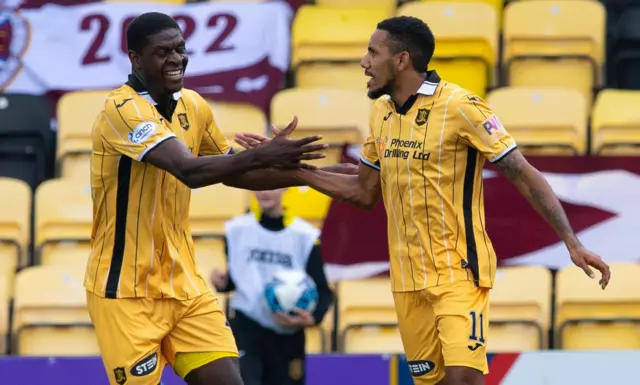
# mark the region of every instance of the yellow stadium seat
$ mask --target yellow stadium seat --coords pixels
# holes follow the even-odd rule
[[[190,221],[191,233],[194,238],[201,237],[211,237],[224,236],[224,223],[235,216],[242,215],[249,209],[249,192],[245,190],[237,189],[221,184],[219,184],[191,190]]]
[[[364,74],[364,70],[359,63],[355,62],[334,63],[328,62],[316,62],[303,65],[299,67],[295,74],[295,82],[297,88],[331,88],[357,90],[363,93],[367,93],[367,88],[366,84],[368,79]]]
[[[397,317],[388,278],[373,278],[369,279],[341,281],[338,285],[338,329],[341,351],[348,353],[389,353],[402,352],[403,350],[397,325]]]
[[[571,266],[558,271],[556,283],[556,335],[558,339],[556,348],[580,350],[640,349],[640,283],[638,279],[640,272],[640,264],[634,263],[610,263],[612,278],[605,291],[600,289],[597,280],[590,280],[581,269]]]
[[[552,280],[550,271],[544,267],[538,266],[528,266],[524,267],[510,267],[498,269],[490,298],[490,343],[488,347],[491,352],[514,352],[543,349],[547,348],[547,334],[549,330],[551,319],[551,302]]]
[[[509,86],[547,86],[576,88],[586,96],[590,106],[593,87],[601,83],[602,66],[605,58],[604,48],[606,12],[603,5],[596,1],[568,0],[559,1],[551,0],[512,2],[507,5],[505,13],[503,61]]]
[[[224,134],[230,142],[233,147],[237,146],[234,140],[235,133],[248,132],[265,135],[267,131],[267,120],[263,111],[256,107],[247,103],[220,102],[208,101],[214,113],[214,118],[219,128]]]
[[[196,236],[194,238],[196,264],[203,277],[208,281],[214,269],[218,269],[224,271],[227,269],[227,257],[225,251],[225,242],[223,237],[221,234],[219,237],[211,238],[200,238]]]
[[[563,88],[506,87],[491,92],[487,97],[487,101],[508,131],[513,135],[519,147],[527,154],[542,155],[566,155],[585,154],[587,150],[587,126],[588,108],[587,101],[583,94],[573,89]]]
[[[103,108],[108,92],[103,90],[97,91],[77,91],[67,93],[61,97],[57,105],[58,134],[57,158],[60,175],[66,177],[70,176],[88,179],[90,174],[89,165],[89,160],[92,148],[92,129],[95,119]]]
[[[591,154],[606,155],[640,155],[640,117],[637,112],[640,101],[640,91],[633,91],[606,89],[599,93],[592,110],[591,131]]]
[[[360,62],[365,53],[371,35],[374,31],[378,22],[392,15],[389,9],[373,7],[351,8],[305,5],[299,8],[292,27],[292,54],[291,65],[294,70],[302,63],[317,61],[345,61]]]
[[[313,135],[323,135],[323,142],[331,145],[333,151],[322,151],[328,154],[321,164],[334,164],[340,160],[341,151],[339,147],[345,144],[362,143],[368,134],[369,115],[373,102],[367,97],[366,92],[340,89],[300,89],[294,88],[280,91],[273,98],[271,102],[271,121],[278,127],[286,127],[294,115],[298,115],[298,126],[291,137],[299,137]]]
[[[460,2],[481,3],[485,3],[491,5],[497,12],[497,17],[498,23],[500,23],[502,19],[502,11],[504,7],[505,0],[456,0],[456,2]],[[421,0],[427,2],[438,2],[443,0]]]
[[[284,209],[289,216],[302,218],[318,228],[321,229],[332,199],[324,194],[306,186],[299,187],[291,187],[283,194],[282,203]],[[251,194],[250,208],[253,213],[259,214],[261,210],[255,195]]]
[[[73,247],[83,248],[87,251],[82,261],[77,262],[82,266],[88,257],[88,246],[91,240],[93,204],[92,202],[90,186],[78,180],[61,178],[50,180],[43,183],[36,189],[35,198],[35,224],[34,228],[35,246],[42,264],[56,264],[55,255],[64,255],[64,248]],[[83,252],[74,253],[75,256]]]
[[[339,7],[359,8],[370,7],[382,8],[391,11],[395,10],[397,4],[397,0],[352,0],[348,1],[338,0],[316,0],[315,4],[320,6]]]
[[[331,335],[334,327],[335,305],[335,301],[329,308],[321,324],[314,327],[305,329],[306,345],[306,351],[308,354],[327,353],[331,351]]]
[[[429,65],[430,69],[435,69],[443,79],[457,84],[483,97],[488,86],[493,84],[494,78],[494,68],[498,59],[498,14],[495,8],[489,4],[468,2],[410,2],[405,4],[398,9],[398,15],[414,16],[420,18],[429,25],[436,38],[436,46],[433,58]]]
[[[5,198],[0,205],[0,254],[7,256],[0,264],[0,270],[9,269],[14,273],[16,267],[26,265],[28,261],[27,249],[30,237],[30,223],[32,200],[32,192],[30,186],[21,180],[0,177],[0,190]]]
[[[54,356],[71,355],[98,355],[99,351],[93,328],[86,307],[86,292],[83,286],[84,267],[54,266],[35,266],[24,269],[17,274],[16,280],[13,322],[14,352],[21,355],[50,355]]]

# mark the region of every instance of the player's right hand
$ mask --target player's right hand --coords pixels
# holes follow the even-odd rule
[[[217,290],[221,290],[225,288],[227,286],[228,282],[228,274],[218,269],[214,269],[211,275],[211,281]]]
[[[285,169],[298,168],[302,165],[301,161],[325,158],[326,154],[317,152],[328,147],[328,145],[315,143],[321,139],[321,136],[311,136],[296,140],[288,139],[291,132],[296,128],[298,120],[295,115],[290,124],[272,139],[264,142],[254,148],[254,151],[259,152],[259,158],[265,167],[281,168]]]

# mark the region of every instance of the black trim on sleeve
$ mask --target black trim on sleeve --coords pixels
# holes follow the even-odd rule
[[[511,153],[518,148],[517,145],[516,145],[503,154],[497,159],[491,162],[491,163],[496,164],[506,157]]]
[[[308,275],[312,278],[316,285],[318,292],[318,302],[313,315],[316,325],[320,324],[332,303],[334,299],[334,294],[328,284],[324,270],[324,264],[320,247],[319,245],[314,245],[311,251],[307,262],[306,271]]]

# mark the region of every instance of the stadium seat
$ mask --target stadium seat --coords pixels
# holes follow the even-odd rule
[[[54,167],[54,133],[51,129],[51,106],[48,99],[43,96],[20,94],[1,94],[0,99],[0,144],[0,176],[21,179],[35,189],[40,182],[53,175]]]
[[[226,272],[227,266],[227,257],[225,251],[225,242],[223,236],[221,235],[217,237],[198,237],[199,234],[194,237],[194,242],[196,262],[197,268],[208,282],[214,269],[219,269]]]
[[[331,344],[331,335],[334,327],[335,305],[335,301],[329,308],[321,324],[314,327],[305,329],[306,346],[305,347],[307,354],[329,353],[332,349]]]
[[[306,186],[299,187],[291,187],[283,194],[282,203],[284,209],[289,216],[302,218],[318,228],[321,229],[332,199],[326,195]],[[260,213],[259,203],[253,194],[251,194],[250,208],[253,213]]]
[[[491,341],[488,347],[492,352],[516,352],[543,349],[547,347],[547,334],[549,330],[551,319],[551,303],[552,279],[550,271],[541,266],[526,266],[522,267],[508,267],[498,269],[490,298],[490,337]]]
[[[363,93],[367,93],[367,88],[366,84],[368,79],[364,74],[364,70],[358,62],[330,63],[332,62],[312,62],[299,67],[295,74],[295,86],[298,88],[328,88],[358,90]]]
[[[464,2],[409,2],[398,8],[398,15],[415,16],[427,22],[436,37],[436,47],[433,58],[429,65],[431,69],[435,69],[443,79],[457,84],[473,92],[482,97],[486,94],[486,88],[494,83],[494,70],[498,57],[498,34],[499,30],[498,13],[495,7],[486,3]]]
[[[35,220],[34,229],[35,245],[37,262],[44,264],[58,264],[55,257],[61,255],[66,259],[64,250],[70,247],[78,248],[73,255],[84,256],[82,260],[77,262],[80,266],[84,265],[90,253],[90,242],[91,238],[93,205],[91,195],[90,186],[78,180],[72,179],[54,179],[42,183],[35,192]]]
[[[3,257],[0,263],[0,271],[10,270],[13,275],[17,266],[24,266],[29,262],[28,247],[30,239],[32,196],[31,187],[25,182],[18,179],[4,178],[0,178],[0,190],[5,198],[0,205],[0,253]]]
[[[583,93],[591,106],[593,87],[601,85],[602,67],[604,61],[605,33],[605,11],[603,5],[596,1],[568,0],[560,1],[548,0],[510,2],[505,9],[503,64],[507,84],[513,86],[545,86],[574,88]]]
[[[327,158],[316,162],[318,164],[334,164],[339,161],[341,154],[340,146],[347,144],[361,144],[368,134],[369,115],[373,102],[367,97],[366,92],[351,90],[329,89],[298,89],[294,88],[280,91],[273,98],[271,102],[271,121],[278,127],[286,127],[294,115],[298,115],[298,126],[291,136],[296,137],[315,135],[323,135],[323,142],[330,144],[331,148],[322,152],[327,153]]]
[[[611,43],[607,52],[608,56],[607,64],[610,69],[608,73],[608,84],[611,88],[626,89],[640,89],[640,76],[637,69],[640,64],[640,9],[638,2],[633,3],[618,1],[616,5],[625,6],[619,15],[611,17],[609,26],[611,30],[609,34]]]
[[[587,126],[588,110],[587,101],[582,93],[576,90],[565,88],[506,87],[492,91],[487,98],[487,102],[491,107],[504,125],[514,137],[520,149],[527,154],[538,155],[566,155],[585,154],[587,150]]]
[[[637,113],[640,100],[640,91],[606,89],[600,92],[597,97],[592,111],[591,130],[591,153],[599,155],[640,155],[640,118]]]
[[[7,341],[10,334],[10,314],[10,307],[13,288],[14,273],[12,270],[10,275],[5,270],[0,270],[0,356],[4,355],[8,351]],[[0,258],[4,257],[0,250]]]
[[[570,266],[559,271],[557,275],[556,286],[556,333],[557,339],[556,348],[576,350],[601,350],[640,349],[640,283],[637,278],[640,274],[640,266],[637,262],[623,263],[610,263],[612,278],[606,290],[602,290],[596,280],[590,280],[580,268]]]
[[[338,296],[338,330],[340,350],[345,353],[395,353],[403,351],[397,324],[397,317],[388,278],[371,278],[360,280],[346,280],[339,283],[337,288]]]
[[[364,55],[371,35],[374,31],[378,22],[392,15],[389,9],[373,7],[351,8],[310,5],[303,5],[298,11],[292,26],[292,50],[291,67],[295,72],[301,64],[319,61],[359,62]]]
[[[90,175],[89,162],[92,146],[92,128],[97,116],[103,108],[109,91],[97,90],[95,91],[77,91],[67,93],[61,97],[57,105],[58,133],[57,161],[58,165],[58,174],[64,177],[78,177],[88,180]]]
[[[16,281],[13,321],[14,353],[25,356],[38,356],[99,355],[97,342],[86,306],[86,292],[83,286],[84,266],[73,268],[66,266],[35,266],[24,269],[17,274]]]
[[[262,110],[252,105],[245,103],[220,102],[208,101],[214,113],[214,118],[219,128],[225,135],[233,147],[238,147],[234,140],[235,133],[248,132],[265,135],[267,131],[267,120]]]
[[[505,2],[510,0],[456,0],[456,2],[463,3],[469,2],[472,3],[485,3],[490,5],[496,10],[498,23],[500,24],[502,19],[502,13],[504,6]],[[434,2],[438,2],[443,0],[421,0],[423,1]]]
[[[397,4],[397,0],[352,0],[348,1],[338,0],[315,0],[315,4],[320,6],[337,7],[362,8],[367,7],[371,7],[382,8],[390,11],[391,12],[395,10]]]
[[[243,215],[249,209],[249,192],[245,190],[237,189],[221,184],[219,184],[191,190],[191,202],[189,215],[191,231],[193,237],[220,237],[224,236],[224,223],[232,218],[236,216]]]

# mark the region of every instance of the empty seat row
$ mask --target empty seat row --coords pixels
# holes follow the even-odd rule
[[[582,270],[573,266],[559,270],[554,283],[550,272],[544,268],[532,266],[500,268],[497,272],[495,284],[490,301],[489,351],[494,352],[516,352],[554,348],[578,350],[619,349],[640,349],[640,285],[636,279],[640,271],[640,263],[615,263],[611,265],[616,277],[604,292],[595,281],[589,281]],[[86,308],[85,292],[82,284],[84,268],[64,266],[33,266],[20,271],[16,278],[12,328],[8,330],[8,294],[0,289],[0,333],[11,332],[14,353],[25,355],[92,355],[97,353],[97,346]],[[336,331],[338,338],[338,351],[349,353],[394,353],[403,351],[397,324],[397,320],[388,278],[371,278],[362,280],[342,281],[335,284],[337,302],[327,315],[323,324],[306,332],[308,353],[331,350],[331,334]],[[553,331],[555,339],[550,346],[547,338],[549,331]],[[555,288],[555,301],[551,298]],[[552,320],[552,309],[556,310]]]
[[[516,86],[563,86],[577,89],[585,95],[590,103],[593,88],[603,84],[602,68],[605,60],[605,34],[606,12],[602,4],[594,1],[574,0],[559,1],[549,0],[511,2],[506,6],[504,14],[503,46],[501,58],[499,48],[499,15],[494,6],[479,2],[409,2],[399,7],[395,14],[419,17],[430,26],[437,40],[436,49],[430,67],[439,71],[444,77],[484,97],[487,88],[501,83]],[[308,5],[300,8],[292,26],[292,51],[291,66],[296,74],[296,87],[311,87],[322,85],[336,87],[357,87],[364,90],[366,80],[358,63],[364,54],[371,34],[379,21],[394,14],[385,8],[345,8]],[[498,73],[499,63],[503,69],[502,74]],[[332,67],[326,62],[336,62]],[[360,79],[360,83],[355,85],[355,79]]]
[[[89,255],[93,209],[90,188],[85,182],[72,179],[59,178],[44,182],[37,188],[34,199],[33,243],[36,254],[36,263],[63,265],[84,265]],[[224,236],[224,222],[235,216],[242,215],[250,208],[257,209],[257,204],[248,191],[236,189],[219,184],[212,186],[193,190],[190,209],[190,218],[193,235],[197,243],[196,247],[198,255],[219,255],[225,251],[221,246],[220,238]],[[16,268],[28,265],[30,261],[28,257],[31,223],[31,197],[28,186],[23,182],[11,179],[0,179],[0,190],[6,193],[7,198],[0,205],[0,271],[8,273],[12,275]],[[295,187],[288,190],[283,197],[286,210],[293,215],[307,219],[320,228],[330,204],[330,197],[305,187]],[[206,269],[210,270],[217,262],[205,256]],[[211,201],[224,201],[222,205],[211,205]]]

